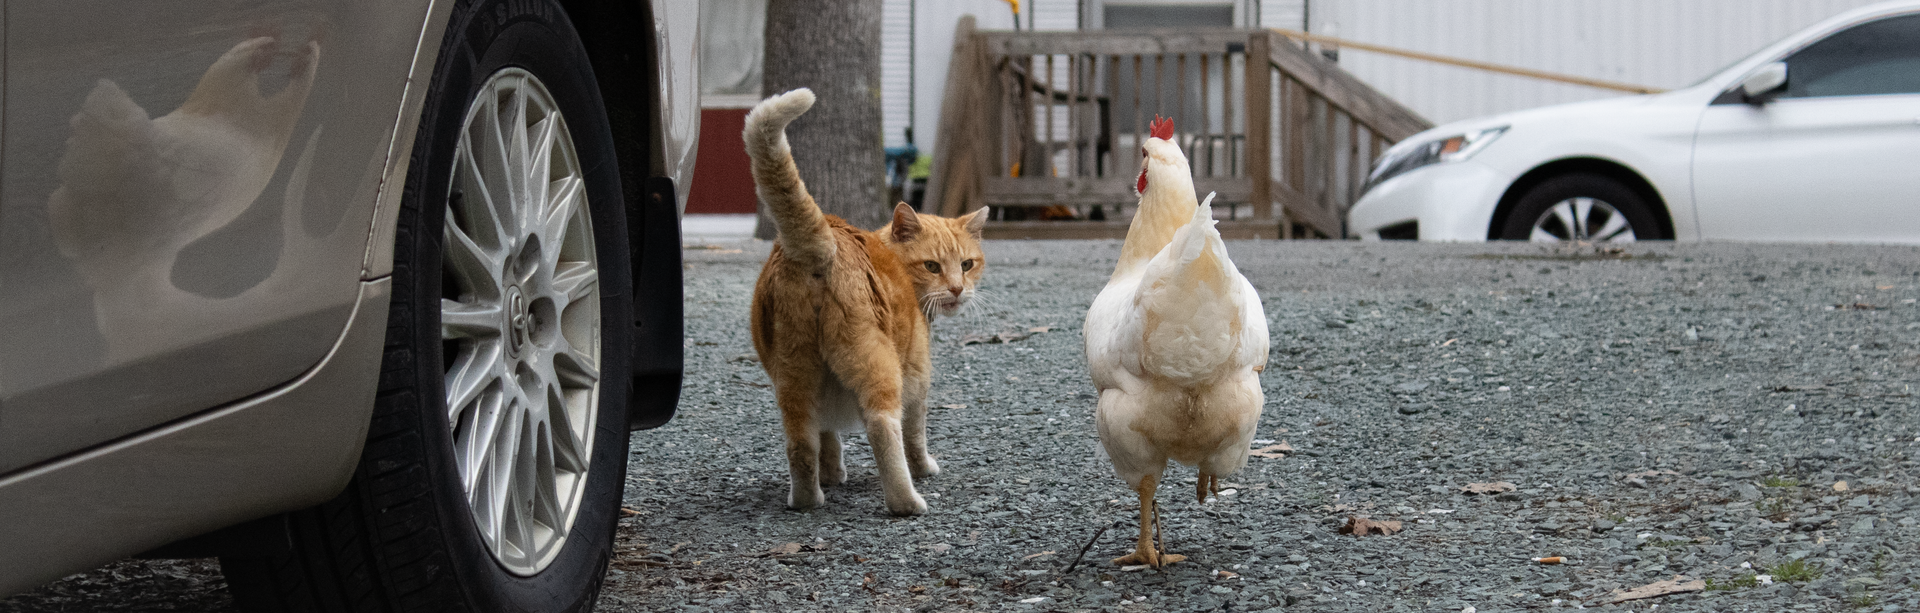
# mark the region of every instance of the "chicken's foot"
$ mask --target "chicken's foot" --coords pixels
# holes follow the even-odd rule
[[[1196,496],[1198,502],[1204,504],[1209,494],[1217,494],[1220,492],[1219,477],[1203,472],[1198,475],[1196,487]]]
[[[1158,475],[1147,475],[1136,489],[1141,504],[1140,529],[1135,552],[1127,556],[1114,559],[1113,563],[1124,566],[1148,565],[1157,568],[1185,560],[1185,555],[1163,553],[1155,549],[1155,537],[1159,535],[1159,516],[1154,501],[1158,479]]]

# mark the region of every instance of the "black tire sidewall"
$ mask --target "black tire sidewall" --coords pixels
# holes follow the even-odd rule
[[[451,20],[422,116],[410,178],[419,201],[409,208],[418,223],[413,261],[421,273],[395,282],[408,284],[412,294],[413,344],[420,359],[414,370],[428,480],[452,577],[471,609],[479,611],[586,611],[592,606],[609,557],[625,479],[627,451],[626,409],[629,393],[631,329],[631,279],[626,223],[614,143],[587,53],[561,8],[545,2],[483,0],[462,6]],[[455,152],[469,104],[494,73],[507,67],[523,68],[537,77],[557,101],[579,156],[597,251],[602,324],[599,402],[587,484],[565,546],[547,567],[531,577],[516,576],[497,563],[479,534],[453,461],[452,430],[446,420],[438,303],[441,295],[442,225]]]
[[[1643,196],[1618,181],[1601,175],[1588,173],[1576,173],[1552,177],[1532,187],[1522,196],[1506,219],[1500,235],[1503,240],[1530,240],[1533,223],[1553,205],[1571,198],[1586,197],[1605,202],[1612,206],[1626,218],[1638,240],[1657,240],[1662,238],[1658,224]]]

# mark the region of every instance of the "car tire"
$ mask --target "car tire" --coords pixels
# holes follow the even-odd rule
[[[1518,200],[1501,228],[1500,239],[1543,242],[1578,240],[1594,242],[1624,242],[1662,239],[1660,228],[1645,198],[1634,190],[1609,177],[1591,173],[1571,173],[1552,177],[1533,186]]]
[[[248,611],[382,611],[571,612],[592,610],[609,560],[625,481],[629,376],[633,310],[628,235],[613,137],[585,48],[560,6],[547,1],[483,0],[459,4],[450,20],[421,116],[396,227],[390,310],[376,405],[360,462],[346,490],[331,502],[288,515],[294,551],[269,558],[221,558],[236,604]],[[461,265],[464,233],[472,234],[474,196],[460,187],[513,174],[481,163],[456,169],[469,124],[501,109],[531,109],[520,115],[493,113],[500,125],[551,135],[552,158],[523,154],[520,170],[561,168],[568,141],[578,175],[549,174],[549,191],[501,202],[542,202],[566,223],[526,223],[518,234],[501,223],[496,249],[506,257],[510,292],[477,301],[502,304],[498,338],[465,331],[463,271],[496,269]],[[447,389],[475,371],[487,382],[472,404],[449,407]],[[544,314],[537,305],[564,291],[588,292]],[[584,194],[584,208],[565,209],[554,193]],[[465,368],[496,359],[503,370]],[[531,117],[556,117],[564,119],[528,126]],[[474,350],[487,342],[507,353]],[[476,429],[484,418],[497,429]],[[540,186],[529,180],[509,187]]]

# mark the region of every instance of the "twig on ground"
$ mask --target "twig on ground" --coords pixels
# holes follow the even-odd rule
[[[1098,529],[1096,532],[1082,548],[1069,564],[1062,572],[1063,575],[1072,573],[1084,556],[1097,541],[1107,530],[1118,526],[1125,522],[1123,520],[1115,520],[1115,521]]]

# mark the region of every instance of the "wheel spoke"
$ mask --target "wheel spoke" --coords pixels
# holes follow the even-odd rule
[[[483,93],[482,107],[478,112],[480,121],[468,132],[479,132],[481,139],[467,148],[471,156],[477,156],[481,175],[480,183],[486,186],[495,217],[500,223],[500,232],[503,237],[510,237],[517,234],[519,227],[513,215],[513,200],[516,193],[515,173],[508,170],[514,167],[509,155],[509,135],[501,124],[497,97]]]
[[[585,466],[583,451],[580,447],[587,433],[579,430],[568,412],[569,408],[565,390],[556,390],[549,401],[548,422],[554,433],[552,441],[554,453],[554,463],[559,469],[574,472],[584,472]]]
[[[582,182],[578,177],[569,176],[554,181],[550,189],[551,205],[539,224],[541,240],[555,247],[552,252],[557,257],[569,234],[569,227],[575,220],[584,197]]]
[[[600,376],[593,358],[575,349],[568,343],[564,350],[554,356],[553,369],[558,381],[563,387],[576,389],[590,387],[599,380]]]
[[[510,204],[504,201],[506,194],[487,184],[487,173],[482,170],[481,163],[476,157],[472,148],[463,148],[458,151],[459,160],[456,174],[461,197],[459,202],[466,225],[477,233],[483,228],[475,227],[484,225],[484,233],[490,240],[489,247],[498,250],[511,244],[511,238],[502,213],[504,209],[510,210]]]
[[[1564,234],[1560,236],[1565,239],[1579,239],[1578,226],[1572,205],[1568,202],[1562,202],[1555,205],[1551,210],[1551,215],[1562,227]]]
[[[554,436],[550,423],[541,427],[536,443],[538,452],[535,456],[536,487],[533,499],[532,515],[539,526],[549,529],[560,526],[562,522],[562,513],[558,490],[558,476],[555,469],[554,448]]]
[[[1591,234],[1593,240],[1601,242],[1623,242],[1635,240],[1632,229],[1623,216],[1613,211],[1607,211],[1611,214],[1602,226]]]
[[[1587,239],[1590,235],[1589,230],[1594,201],[1589,198],[1576,198],[1571,200],[1573,212],[1572,217],[1574,224],[1569,231],[1574,239]]]
[[[505,525],[514,517],[515,479],[514,471],[519,460],[519,440],[524,423],[521,414],[525,411],[518,398],[511,398],[503,418],[503,426],[490,443],[490,477],[493,486],[494,498],[488,502],[497,512],[496,529],[502,539],[512,539],[519,535],[508,532]]]
[[[450,419],[455,417],[491,387],[496,387],[500,379],[495,369],[502,349],[500,342],[474,342],[474,351],[462,353],[444,378]]]
[[[497,299],[501,265],[497,260],[498,256],[477,244],[461,228],[449,223],[445,229],[447,250],[445,258],[445,266],[454,273],[455,278],[463,286],[457,289],[471,292],[477,296]]]
[[[559,265],[552,281],[553,291],[559,301],[558,307],[563,308],[592,294],[598,288],[598,271],[589,264],[576,262],[559,263]]]
[[[504,114],[506,120],[512,122],[507,126],[503,126],[508,139],[506,156],[510,163],[507,171],[513,190],[516,220],[521,228],[529,227],[525,221],[528,217],[528,204],[538,201],[532,198],[527,179],[529,159],[529,137],[525,123],[527,101],[524,90],[516,89],[512,93],[508,108]]]
[[[527,129],[527,138],[529,149],[529,157],[525,170],[526,175],[524,178],[528,191],[527,203],[538,203],[538,206],[528,206],[528,212],[536,219],[546,214],[549,195],[550,165],[557,117],[549,116],[542,119]]]
[[[492,443],[502,425],[504,396],[496,389],[491,393],[485,394],[471,411],[462,412],[462,420],[472,424],[461,438],[463,446],[457,450],[461,464],[463,485],[471,490],[485,483],[481,478],[490,462],[489,455]]]
[[[442,338],[472,338],[477,339],[496,338],[502,335],[502,310],[498,304],[490,303],[466,303],[443,298],[441,304]]]

